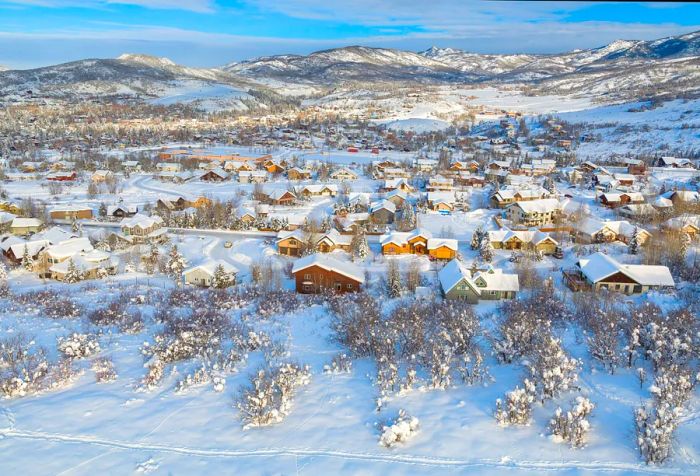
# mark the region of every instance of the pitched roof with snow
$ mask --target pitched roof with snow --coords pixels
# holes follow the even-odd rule
[[[598,252],[579,260],[577,264],[583,274],[590,282],[595,283],[602,281],[616,273],[620,272],[639,284],[649,286],[674,286],[675,284],[668,267],[664,266],[640,265],[632,265],[622,264],[613,258],[600,252]]]
[[[312,266],[316,266],[327,271],[335,272],[352,279],[357,282],[364,283],[364,274],[361,268],[351,263],[339,260],[322,253],[315,253],[299,259],[293,264],[292,273],[295,274]]]
[[[213,277],[216,269],[220,265],[224,270],[224,272],[231,274],[236,274],[240,271],[235,266],[228,262],[223,260],[217,260],[211,259],[201,264],[188,268],[183,273],[185,276],[195,271],[199,270],[204,272]]]

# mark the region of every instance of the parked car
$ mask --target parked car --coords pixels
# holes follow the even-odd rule
[[[232,247],[232,243],[231,241],[227,241],[224,243],[224,247],[226,248],[230,248]]]

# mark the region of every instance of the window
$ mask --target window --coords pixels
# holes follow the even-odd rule
[[[312,278],[311,274],[304,274],[304,280],[311,280]]]
[[[348,290],[352,290],[353,288],[353,284],[350,284],[350,283],[346,285],[346,287]]]
[[[335,282],[334,284],[334,288],[338,291],[340,291],[342,288],[342,283],[338,282]]]
[[[308,292],[314,291],[313,290],[313,286],[308,284],[304,284],[306,285],[303,285],[303,291]]]

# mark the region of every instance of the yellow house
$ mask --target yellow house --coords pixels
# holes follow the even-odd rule
[[[458,241],[455,239],[429,238],[427,245],[428,253],[431,258],[442,260],[450,260],[456,258],[458,247]]]

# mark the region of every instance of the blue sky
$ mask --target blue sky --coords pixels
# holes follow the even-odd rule
[[[143,53],[169,57],[177,62],[194,66],[214,66],[262,55],[289,53],[305,54],[316,50],[353,44],[421,50],[433,45],[459,48],[482,53],[550,53],[602,45],[615,39],[649,39],[700,30],[700,4],[492,1],[480,0],[183,0],[0,0],[0,64],[15,68],[27,68],[90,57],[115,57],[124,52]]]

